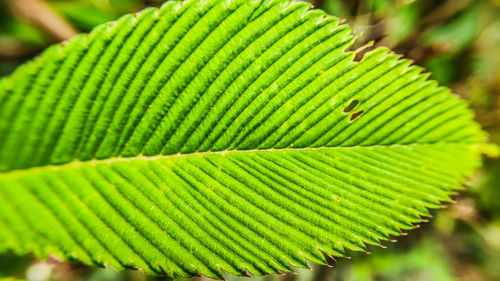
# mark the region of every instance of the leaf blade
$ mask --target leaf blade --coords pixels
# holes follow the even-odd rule
[[[438,144],[434,145],[376,147],[265,150],[204,153],[179,156],[160,156],[156,158],[121,158],[36,168],[26,171],[14,171],[4,174],[0,179],[3,206],[8,204],[7,195],[24,214],[50,212],[54,205],[47,204],[43,207],[35,203],[35,197],[23,198],[24,202],[16,202],[15,195],[20,193],[39,196],[38,202],[57,200],[49,197],[61,196],[59,216],[76,212],[76,206],[87,206],[87,210],[97,212],[98,216],[80,223],[87,229],[104,229],[103,225],[97,227],[94,221],[101,221],[117,234],[106,234],[125,241],[127,247],[114,244],[113,240],[96,232],[92,239],[86,238],[87,253],[120,257],[136,256],[136,261],[120,266],[141,268],[150,273],[163,273],[162,269],[178,269],[166,273],[183,276],[199,273],[209,276],[220,277],[221,272],[214,268],[209,269],[203,265],[214,265],[213,259],[219,256],[220,268],[235,275],[246,270],[255,275],[296,266],[306,266],[304,258],[323,263],[324,259],[319,249],[331,255],[343,256],[345,249],[364,250],[364,243],[377,244],[404,229],[408,229],[428,214],[426,208],[439,206],[440,202],[448,200],[449,191],[458,188],[465,176],[479,164],[479,156],[467,145]],[[48,230],[58,226],[59,222],[44,218],[43,224],[31,226],[47,236],[50,242],[44,246],[58,248],[61,232]],[[385,172],[387,176],[380,179],[380,162],[384,164],[387,148],[400,156],[411,157],[412,163],[398,162]],[[246,241],[246,231],[252,231],[259,237],[269,239],[270,243],[258,246],[258,250],[235,243],[233,239]],[[128,247],[132,249],[159,249],[157,254],[142,252],[139,256],[120,251]],[[425,184],[419,181],[422,172],[441,175]],[[171,262],[160,263],[161,268],[149,264],[155,255]],[[450,162],[457,154],[472,159],[461,164]],[[264,253],[271,253],[274,246],[285,259],[280,261]],[[278,265],[275,269],[261,265],[255,255],[267,258],[266,263]],[[224,222],[230,219],[235,223],[240,220],[240,226],[232,229],[234,233],[225,234],[232,227]],[[433,158],[439,150],[446,150],[447,159]],[[85,260],[75,249],[72,254],[76,259]],[[232,250],[241,252],[230,263]],[[74,235],[81,230],[73,228],[67,231]],[[232,242],[220,249],[220,241]],[[182,207],[193,210],[188,217]],[[193,263],[197,271],[192,270],[186,262]],[[114,248],[118,253],[101,251]],[[186,259],[192,249],[194,256]],[[213,209],[219,209],[215,214],[209,212]],[[102,243],[105,247],[93,248]],[[81,245],[73,241],[75,247]]]
[[[160,9],[150,9],[99,27],[62,45],[53,47],[0,82],[0,225],[7,225],[0,235],[1,247],[23,254],[32,252],[40,258],[52,254],[65,259],[120,269],[137,268],[150,274],[188,277],[199,274],[221,279],[223,270],[235,275],[276,273],[290,270],[290,266],[307,267],[306,260],[325,264],[324,254],[342,257],[347,249],[364,251],[366,244],[378,245],[390,235],[398,235],[429,214],[428,208],[438,208],[480,163],[480,149],[485,137],[465,103],[421,73],[421,69],[382,48],[369,52],[359,61],[354,61],[354,53],[345,51],[354,41],[349,28],[318,10],[309,11],[308,4],[294,1],[196,1],[168,2]]]

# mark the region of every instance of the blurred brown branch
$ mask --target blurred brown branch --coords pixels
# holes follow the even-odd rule
[[[56,40],[60,41],[68,39],[79,33],[73,26],[62,18],[56,13],[42,0],[7,0],[7,4],[12,13],[17,17],[30,23],[36,25]]]

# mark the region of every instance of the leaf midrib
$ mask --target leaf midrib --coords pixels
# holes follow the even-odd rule
[[[476,146],[480,144],[455,142],[436,142],[434,143],[423,143],[401,144],[377,145],[355,146],[320,147],[291,148],[291,147],[276,149],[272,148],[268,149],[234,150],[211,151],[201,152],[181,153],[166,155],[146,156],[142,155],[131,157],[116,157],[101,159],[95,159],[83,161],[77,160],[60,164],[52,164],[41,166],[36,166],[25,168],[8,170],[0,173],[0,178],[4,176],[14,176],[26,173],[37,172],[42,172],[46,170],[60,170],[66,168],[74,168],[87,165],[94,166],[101,164],[109,164],[117,162],[152,161],[159,160],[185,158],[195,156],[221,155],[237,153],[277,152],[294,151],[306,151],[329,150],[344,150],[365,148],[366,149],[384,148],[388,149],[400,147],[404,147],[441,146]]]

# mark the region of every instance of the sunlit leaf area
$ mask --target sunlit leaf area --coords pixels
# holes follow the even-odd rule
[[[276,232],[292,229],[294,225],[301,229],[297,233],[290,233],[292,243],[273,240],[275,233],[262,230],[261,234],[270,238],[262,243],[262,252],[247,251],[257,253],[255,257],[245,255],[239,240],[227,246],[228,251],[218,252],[222,257],[220,261],[211,258],[216,256],[209,249],[218,249],[217,240],[219,238],[214,232],[216,229],[202,228],[205,236],[218,237],[206,244],[194,244],[208,251],[189,250],[176,256],[181,262],[174,262],[171,268],[162,264],[148,263],[148,255],[158,250],[137,245],[139,253],[141,249],[145,252],[144,266],[137,263],[124,251],[117,254],[125,254],[112,261],[89,255],[87,260],[76,250],[72,252],[75,262],[62,261],[57,255],[48,253],[47,258],[39,259],[37,257],[45,257],[45,250],[35,244],[40,242],[32,232],[25,236],[18,233],[24,228],[21,225],[8,230],[25,245],[22,246],[29,250],[18,250],[13,245],[7,254],[0,254],[0,280],[48,281],[146,281],[146,280],[172,280],[172,277],[158,277],[162,273],[176,276],[194,276],[197,272],[204,276],[176,277],[177,280],[206,281],[214,279],[225,279],[230,281],[391,281],[391,280],[453,281],[500,280],[500,160],[498,157],[498,148],[494,144],[500,144],[500,0],[315,0],[304,6],[320,9],[340,19],[332,21],[331,27],[325,22],[325,29],[330,27],[332,34],[338,34],[332,41],[339,45],[334,48],[325,43],[328,39],[316,38],[310,46],[326,46],[318,49],[319,51],[331,52],[331,61],[347,61],[346,63],[335,64],[337,68],[354,69],[352,73],[356,75],[356,67],[364,72],[364,64],[368,70],[369,62],[387,60],[387,70],[384,63],[379,71],[391,79],[391,73],[401,71],[403,77],[408,77],[409,83],[415,82],[415,89],[424,88],[425,74],[420,75],[410,64],[422,67],[429,74],[429,79],[437,80],[440,85],[449,87],[451,91],[467,102],[467,105],[474,112],[474,119],[488,135],[485,136],[474,126],[458,135],[445,135],[447,129],[455,124],[465,127],[472,123],[467,117],[446,119],[447,113],[460,112],[462,105],[453,106],[453,109],[433,116],[438,120],[447,120],[448,126],[440,123],[433,135],[424,135],[422,142],[439,142],[436,138],[444,139],[445,145],[460,139],[468,143],[483,137],[491,144],[484,148],[483,166],[469,176],[479,164],[478,154],[470,153],[468,146],[420,148],[406,154],[408,162],[398,161],[398,152],[394,152],[395,159],[385,156],[383,147],[378,147],[383,130],[379,128],[369,131],[371,122],[363,123],[364,118],[376,118],[362,99],[345,100],[333,116],[339,116],[338,123],[331,121],[333,130],[325,131],[313,141],[314,131],[300,130],[302,122],[314,114],[292,115],[292,110],[289,111],[291,125],[280,122],[280,114],[271,115],[273,118],[265,118],[265,115],[252,115],[245,124],[235,128],[228,126],[227,132],[234,132],[234,139],[225,143],[226,129],[216,126],[219,122],[218,117],[209,115],[207,119],[195,115],[193,123],[178,121],[184,131],[171,129],[166,125],[158,123],[159,135],[151,133],[151,139],[133,142],[135,133],[142,137],[141,132],[147,131],[148,122],[141,131],[142,123],[126,126],[135,119],[126,120],[114,127],[123,130],[126,136],[129,129],[130,142],[118,139],[109,141],[99,150],[83,142],[74,142],[71,132],[62,131],[63,141],[60,147],[51,144],[50,133],[48,138],[45,135],[30,134],[28,139],[22,133],[26,126],[32,126],[28,119],[30,115],[20,114],[25,117],[17,122],[18,116],[12,117],[12,130],[0,120],[0,133],[9,131],[14,137],[6,136],[5,147],[13,148],[0,153],[0,173],[4,172],[6,176],[0,179],[0,188],[5,188],[6,192],[0,194],[0,202],[14,206],[20,202],[31,202],[18,213],[16,211],[3,216],[13,219],[11,225],[18,225],[15,217],[41,210],[40,217],[59,210],[77,210],[78,207],[62,208],[65,203],[56,205],[62,209],[40,209],[33,201],[20,199],[23,190],[29,190],[29,194],[45,196],[47,200],[51,199],[47,206],[62,198],[90,197],[88,202],[94,202],[92,195],[111,190],[107,195],[109,198],[116,198],[112,188],[122,191],[133,199],[129,205],[120,205],[118,200],[117,209],[126,214],[135,201],[142,204],[132,185],[118,183],[86,192],[82,189],[73,194],[67,191],[73,188],[78,191],[78,184],[71,185],[88,179],[96,179],[99,175],[108,175],[113,179],[140,171],[139,175],[156,179],[156,183],[161,182],[150,170],[165,172],[161,176],[180,184],[177,190],[182,191],[186,182],[194,183],[203,171],[212,178],[198,184],[211,186],[210,192],[230,196],[241,191],[244,198],[253,194],[251,192],[245,193],[247,186],[256,186],[266,193],[270,201],[283,203],[280,207],[304,213],[306,208],[326,212],[325,218],[317,218],[317,225],[283,216],[284,223],[270,220],[252,205],[248,206],[248,215],[262,215],[263,224],[278,225]],[[67,41],[81,33],[91,32],[98,25],[119,19],[125,14],[133,14],[128,20],[148,23],[148,14],[153,14],[153,10],[139,14],[134,14],[149,7],[160,7],[165,0],[0,0],[0,77],[9,77],[17,67],[39,55],[49,46],[64,42],[58,46],[78,50],[79,38]],[[327,171],[345,168],[347,181],[363,181],[366,178],[366,187],[371,188],[370,180],[379,180],[381,169],[389,172],[409,169],[403,172],[411,177],[412,188],[419,187],[419,180],[422,180],[423,185],[437,183],[444,186],[446,192],[453,192],[449,201],[448,194],[440,191],[429,195],[426,188],[413,192],[404,186],[404,192],[408,192],[408,209],[405,203],[390,205],[397,209],[392,211],[390,207],[378,209],[383,217],[392,219],[387,221],[374,214],[371,209],[365,213],[363,206],[358,216],[350,217],[348,209],[360,200],[360,205],[369,202],[360,198],[357,193],[346,189],[345,194],[355,202],[338,212],[360,223],[344,223],[340,217],[340,225],[327,220],[338,217],[325,211],[329,208],[322,200],[303,200],[304,198],[296,195],[301,191],[301,184],[311,188],[306,180],[316,180],[319,186],[327,184],[317,170]],[[52,60],[52,53],[58,53],[57,47],[49,49],[37,63],[21,68],[3,88],[0,83],[0,106],[3,96],[2,88],[13,92],[27,85],[29,76],[36,72],[38,66],[49,78],[51,65],[69,61],[71,57],[58,56],[59,61]],[[44,180],[56,182],[61,178],[52,177],[50,171],[45,174],[43,165],[66,165],[74,159],[67,155],[71,145],[83,152],[73,158],[83,162],[72,167],[68,164],[67,171],[60,171],[70,184],[61,184],[54,194],[49,195],[43,187],[31,183]],[[81,174],[78,165],[85,166],[85,160],[98,161],[113,156],[135,157],[137,166],[127,166],[128,161],[106,167],[106,162],[95,169],[82,167]],[[324,237],[338,239],[337,244],[328,248],[328,242],[325,247],[320,249],[325,254],[323,257],[320,251],[310,251],[309,244],[317,247],[316,241],[308,241],[301,237],[318,232],[319,242]],[[318,147],[373,146],[373,151],[363,151],[363,148],[342,151],[322,152],[301,150],[322,142]],[[384,94],[385,78],[376,83],[366,82],[366,88],[345,87],[354,93],[358,91],[361,96],[370,94],[369,86]],[[313,67],[303,67],[303,72],[300,63],[296,68],[284,67],[276,71],[276,77],[286,77],[287,73],[295,71],[306,77]],[[304,64],[309,56],[314,57],[317,52],[306,52],[309,45],[290,45],[290,49],[297,50],[296,60],[299,61],[301,50],[304,50]],[[288,22],[292,25],[303,18],[298,14],[293,19],[294,11],[276,17],[276,21]],[[221,38],[234,39],[235,45],[243,51],[245,35],[238,41],[240,34],[221,34]],[[43,120],[33,120],[33,125],[52,133],[58,129]],[[393,139],[394,144],[418,144],[419,138],[412,139],[409,131],[405,138]],[[328,160],[325,154],[340,162],[314,162],[317,167],[300,165],[302,162],[313,161],[311,158]],[[59,222],[45,225],[43,220],[35,221],[37,229],[57,230]],[[435,171],[436,179],[426,178],[427,169],[421,174],[418,165],[429,165]],[[238,186],[230,176],[244,180],[256,175],[263,183],[262,187],[249,179]],[[197,270],[189,271],[182,269],[182,263],[191,263],[184,255],[193,253],[193,266]],[[197,142],[197,134],[202,134],[204,128],[209,141],[211,135],[219,132],[223,136],[206,143],[201,136]],[[91,38],[108,39],[115,31],[92,32]],[[83,130],[99,130],[99,123],[91,120],[82,125]],[[224,221],[224,208],[220,214],[213,212],[198,221],[215,222],[215,216],[222,216]],[[140,164],[138,162],[148,157],[166,157],[157,161],[162,163]],[[242,149],[243,153],[235,153],[226,157],[216,150]],[[400,222],[396,218],[398,208],[411,211]],[[255,260],[255,266],[239,267],[239,260]],[[186,202],[205,200],[205,194],[189,201],[186,198],[179,199],[180,207]],[[354,51],[352,61],[361,62],[357,66],[351,65],[350,58],[341,50]],[[180,228],[178,237],[197,232],[196,225],[185,232]],[[100,240],[99,234],[88,239],[82,234],[83,244]],[[247,14],[250,17],[259,17],[267,12],[258,9]],[[134,220],[139,226],[147,218],[131,216],[126,219]],[[434,159],[432,155],[461,155],[461,157]],[[201,96],[211,91],[193,87],[193,91]],[[286,171],[274,164],[286,162],[292,168]],[[244,233],[245,230],[231,229],[222,230],[228,233],[236,233],[231,237],[237,237],[238,231]],[[114,69],[100,69],[102,75],[95,75],[95,81]],[[45,88],[45,82],[33,83],[34,90]],[[455,172],[457,178],[451,181],[440,181]],[[395,176],[387,180],[393,187],[400,179]],[[45,163],[43,159],[47,149],[54,151]],[[194,153],[193,155],[176,159],[174,156],[182,153]],[[338,200],[336,191],[328,195],[332,202]],[[64,248],[59,256],[72,260]],[[307,258],[303,261],[299,258],[294,261],[296,251]],[[272,205],[257,200],[251,202],[258,206]],[[257,34],[261,26],[250,27],[247,29]],[[345,129],[347,133],[342,134],[345,125],[366,130]],[[239,20],[237,11],[233,15],[235,24],[244,22]],[[143,178],[131,176],[130,182],[137,183]],[[119,252],[119,244],[116,249],[107,249],[106,254]],[[331,65],[327,62],[318,61],[319,68]],[[402,56],[388,55],[385,47]],[[24,168],[33,173],[21,178]],[[228,191],[221,183],[226,183],[235,187]],[[266,262],[277,256],[276,260],[283,260],[283,263]],[[158,233],[159,236],[149,237],[149,241],[155,241],[155,237],[162,237],[160,231],[150,233]],[[299,147],[299,152],[288,152],[288,148]],[[73,201],[75,206],[87,206],[78,200]],[[13,106],[3,108],[6,117]],[[352,29],[352,37],[344,26],[346,23]],[[82,94],[91,94],[93,90],[85,88]],[[394,115],[396,121],[398,117],[405,118],[403,113]],[[152,212],[152,216],[161,220],[163,217]],[[290,135],[286,130],[292,125],[294,129]],[[173,140],[170,142],[162,137],[161,133]],[[214,155],[203,155],[206,152],[216,151]],[[235,228],[240,226],[238,220],[232,224]],[[196,240],[185,240],[186,243],[198,243]],[[273,6],[267,11],[271,19]],[[59,217],[71,219],[71,216],[63,214]],[[310,25],[312,31],[319,20]],[[286,41],[277,47],[286,48]],[[47,145],[38,147],[38,140]],[[174,216],[184,216],[183,210]],[[246,16],[243,8],[241,9],[241,17]],[[50,107],[41,103],[42,110]],[[240,216],[242,220],[248,219],[243,213]],[[229,238],[220,235],[228,244]],[[336,139],[337,132],[344,139]],[[245,221],[244,225],[251,225],[252,221]],[[198,58],[201,62],[205,57],[202,54]],[[266,126],[274,130],[267,133]],[[244,74],[238,77],[245,82]],[[23,158],[17,155],[34,155]],[[249,66],[254,61],[247,58]],[[71,252],[73,249],[69,242],[67,244]],[[262,25],[270,23],[262,19]],[[463,189],[455,181],[463,183]],[[148,184],[155,183],[155,180],[147,181]],[[308,23],[304,24],[304,30],[308,28]],[[219,65],[210,66],[216,70]],[[151,111],[156,110],[154,102]],[[357,172],[364,169],[364,172],[358,175]],[[153,201],[161,196],[151,197]],[[199,76],[200,84],[204,76]],[[290,105],[295,101],[290,97]],[[395,149],[405,150],[404,146]],[[134,126],[138,124],[137,134]],[[350,94],[347,90],[340,93]],[[290,185],[291,179],[297,180]],[[66,239],[65,235],[56,236]],[[331,134],[329,142],[325,140]],[[374,174],[362,174],[368,171]],[[212,193],[206,193],[208,199]],[[145,213],[151,209],[145,207]],[[94,140],[89,132],[89,139]],[[294,59],[291,52],[290,61]],[[390,107],[403,106],[396,104]],[[10,207],[0,210],[11,210]],[[429,88],[437,88],[432,84]],[[93,154],[85,154],[86,150]],[[175,271],[179,263],[179,271]],[[196,143],[195,147],[188,144]],[[311,227],[310,233],[306,228]],[[223,113],[225,108],[219,109]],[[318,75],[324,74],[321,70]],[[245,249],[253,246],[244,246]],[[140,157],[138,151],[142,150]],[[78,178],[82,174],[86,176]]]

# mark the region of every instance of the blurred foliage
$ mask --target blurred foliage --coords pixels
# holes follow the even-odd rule
[[[439,82],[452,88],[454,92],[468,100],[475,111],[477,119],[489,133],[493,142],[500,144],[500,0],[316,0],[313,5],[342,18],[353,27],[358,40],[354,48],[366,47],[369,41],[374,41],[373,47],[368,47],[364,51],[380,46],[386,46],[422,65]],[[456,203],[436,213],[436,217],[407,236],[399,237],[399,243],[388,243],[389,250],[380,248],[369,248],[373,255],[362,253],[348,253],[352,260],[340,259],[333,268],[311,265],[312,270],[296,269],[297,273],[275,276],[254,277],[251,281],[294,281],[375,280],[379,281],[404,280],[452,281],[459,280],[500,280],[500,189],[500,159],[486,159],[484,167],[468,184],[469,188],[456,197]],[[34,281],[53,280],[126,281],[171,280],[167,278],[148,278],[138,272],[119,273],[112,270],[86,268],[80,265],[63,263],[54,259],[44,262],[33,260],[27,257],[0,256],[0,279],[10,277]],[[56,43],[49,33],[9,9],[8,0],[0,0],[0,76],[9,74],[21,63],[35,56],[48,45]],[[87,32],[97,25],[115,19],[124,14],[138,11],[147,6],[159,6],[163,0],[46,0],[56,16],[62,18],[81,32]],[[242,281],[241,278],[226,276],[229,281]]]

